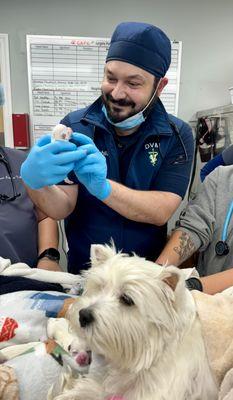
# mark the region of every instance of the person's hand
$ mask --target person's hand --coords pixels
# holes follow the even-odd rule
[[[67,141],[57,141],[51,142],[51,135],[46,135],[41,138],[38,141],[32,148],[26,160],[21,164],[21,176],[26,185],[32,189],[39,189],[45,186],[50,186],[58,183],[62,181],[67,177],[68,173],[74,169],[75,162],[80,160],[86,156],[86,152],[81,149],[77,149],[76,145]]]
[[[96,197],[100,200],[106,199],[110,194],[112,189],[110,183],[106,178],[107,174],[107,167],[106,160],[102,153],[98,149],[90,138],[80,133],[72,133],[72,139],[77,145],[79,149],[86,152],[86,157],[75,162],[74,171],[78,179],[87,189],[92,195]]]

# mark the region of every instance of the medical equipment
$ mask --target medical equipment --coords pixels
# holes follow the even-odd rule
[[[224,223],[221,240],[216,243],[215,249],[216,255],[220,256],[227,255],[229,252],[229,247],[226,241],[227,237],[227,232],[229,224],[233,211],[233,199],[228,209],[226,217]]]
[[[0,162],[4,163],[7,170],[8,174],[9,175],[12,187],[12,191],[13,195],[11,196],[9,196],[5,194],[0,193],[0,204],[8,202],[13,201],[20,196],[21,196],[21,193],[17,193],[15,184],[9,160],[6,153],[3,149],[4,148],[0,147]]]
[[[170,124],[173,128],[174,129],[177,140],[180,142],[183,152],[185,159],[181,158],[179,162],[177,159],[176,163],[183,162],[187,162],[188,160],[188,156],[185,145],[184,144],[183,140],[180,134],[179,130],[177,126],[174,122],[170,121],[169,122]],[[161,152],[160,153],[161,155]]]

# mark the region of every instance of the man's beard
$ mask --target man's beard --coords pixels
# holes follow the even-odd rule
[[[117,123],[123,121],[137,113],[138,111],[135,110],[136,105],[133,101],[129,101],[124,99],[119,100],[115,100],[111,95],[112,94],[104,94],[102,91],[102,101],[106,108],[108,116],[111,120],[113,123]],[[132,110],[132,111],[127,114],[129,115],[122,117],[121,115],[120,117],[118,112],[115,113],[111,108],[110,103],[113,105],[120,106],[127,106],[127,107],[131,106]]]
[[[118,100],[118,101],[114,99],[111,95],[112,94],[106,94],[102,92],[102,101],[106,108],[107,113],[110,120],[114,123],[116,123],[121,122],[138,113],[144,109],[147,105],[138,110],[134,109],[136,108],[136,104],[132,101],[128,101],[124,99]],[[132,111],[127,114],[129,115],[122,117],[121,117],[113,112],[112,111],[110,107],[109,102],[117,106],[130,106],[132,107]],[[154,106],[158,99],[158,95],[154,95],[154,97],[150,104],[149,104],[148,108],[145,109],[145,118],[147,117]]]

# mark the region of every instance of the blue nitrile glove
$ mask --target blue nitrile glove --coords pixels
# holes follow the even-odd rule
[[[67,176],[69,172],[73,170],[75,162],[86,156],[86,152],[78,148],[75,144],[68,141],[57,141],[51,142],[51,135],[46,135],[41,138],[38,141],[32,148],[26,160],[21,164],[21,176],[26,185],[33,189],[39,189],[45,186],[50,186],[58,183],[64,180]]]
[[[106,160],[102,153],[98,149],[94,143],[92,139],[83,134],[79,133],[72,133],[72,140],[77,144],[78,148],[83,150],[87,152],[86,157],[75,162],[74,171],[78,179],[86,188],[92,195],[96,197],[100,200],[106,199],[110,194],[112,189],[110,183],[106,178],[107,174],[107,167]]]

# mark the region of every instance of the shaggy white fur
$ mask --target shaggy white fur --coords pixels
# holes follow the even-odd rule
[[[209,367],[193,298],[189,291],[185,287],[184,277],[181,271],[174,267],[162,267],[138,257],[117,253],[113,247],[98,245],[93,245],[91,251],[92,268],[85,272],[86,283],[84,293],[71,307],[69,313],[70,322],[77,335],[85,339],[88,347],[96,354],[105,359],[105,366],[100,368],[92,368],[88,376],[74,380],[70,375],[64,385],[65,389],[61,395],[57,396],[55,400],[106,400],[114,396],[121,396],[126,400],[217,400],[217,388]]]

